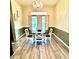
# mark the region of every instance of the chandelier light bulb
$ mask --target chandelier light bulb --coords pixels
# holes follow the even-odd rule
[[[35,0],[33,3],[33,7],[36,8],[42,8],[43,6],[42,2],[39,0]]]

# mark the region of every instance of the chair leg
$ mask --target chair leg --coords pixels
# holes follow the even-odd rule
[[[37,45],[37,43],[35,39],[35,48]]]
[[[49,39],[51,44],[51,37]]]
[[[45,43],[46,45],[46,36],[44,41]]]
[[[44,45],[43,39],[42,41],[42,45]]]
[[[28,37],[26,37],[26,44],[28,41]]]

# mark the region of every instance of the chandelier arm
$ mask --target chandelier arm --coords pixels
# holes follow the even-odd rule
[[[42,8],[43,6],[42,2],[39,0],[35,0],[33,3],[33,7],[36,8]]]

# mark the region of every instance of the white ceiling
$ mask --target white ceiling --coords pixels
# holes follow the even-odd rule
[[[17,2],[23,6],[31,6],[33,2],[34,1],[36,0],[16,0]],[[42,2],[44,6],[51,6],[55,5],[58,1],[59,0],[41,0],[41,2]]]

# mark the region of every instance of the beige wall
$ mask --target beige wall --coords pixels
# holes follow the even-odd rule
[[[28,24],[29,20],[28,22],[28,17],[33,10],[34,12],[37,11],[43,11],[48,13],[49,17],[49,22],[48,20],[49,24],[49,27],[55,27],[67,32],[69,32],[69,21],[68,17],[69,19],[68,15],[69,17],[68,12],[68,0],[59,0],[57,4],[52,7],[50,7],[39,9],[35,9],[29,6],[27,7],[20,7],[22,6],[18,4],[15,0],[11,0],[12,4],[12,8],[13,14],[16,13],[17,9],[19,12],[18,23],[16,24],[20,25],[16,27],[21,27],[19,28],[24,27],[28,27],[29,25]]]
[[[36,9],[36,11],[34,8],[30,7],[24,7],[22,8],[23,14],[23,26],[29,26],[28,23],[28,14],[29,16],[31,12],[34,11],[34,12],[37,11],[43,11],[48,13],[49,17],[49,26],[53,26],[54,24],[54,15],[53,8],[51,7],[47,8],[43,8],[40,10]]]
[[[15,28],[16,27],[18,28],[22,26],[22,9],[21,5],[16,2],[16,0],[11,0],[11,4],[12,8],[13,19],[15,23]],[[17,12],[18,10],[18,13],[19,17],[17,18],[16,19],[16,23],[14,18],[14,14],[16,14]],[[16,24],[17,24],[18,25],[16,25]]]
[[[55,23],[54,23],[56,28],[58,28],[64,31],[69,32],[69,21],[68,17],[69,19],[68,8],[68,0],[59,0],[57,4],[56,3],[56,7],[55,12],[56,12],[55,17]]]

